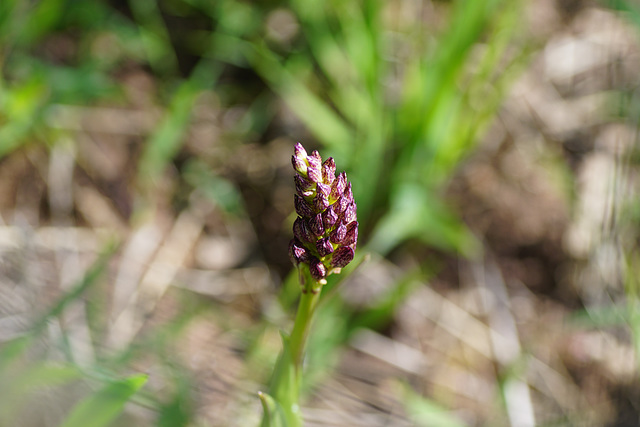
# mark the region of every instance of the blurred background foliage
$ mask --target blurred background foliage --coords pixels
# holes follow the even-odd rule
[[[134,1],[2,0],[0,12],[0,425],[47,426],[155,425],[160,426],[257,425],[261,413],[257,393],[266,384],[280,346],[278,329],[288,330],[299,290],[286,253],[293,218],[291,155],[295,140],[333,157],[352,182],[361,226],[358,260],[339,277],[331,277],[309,348],[305,417],[309,425],[637,425],[638,296],[637,97],[640,11],[632,2],[489,0],[484,1],[156,0]]]

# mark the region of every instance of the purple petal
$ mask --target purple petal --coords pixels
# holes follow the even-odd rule
[[[322,193],[317,193],[315,198],[314,199],[314,207],[316,211],[321,212],[326,210],[330,205],[328,197]]]
[[[326,230],[327,230],[333,227],[336,223],[338,219],[338,215],[334,212],[333,205],[330,205],[325,211],[322,215],[323,215],[323,222],[325,229]]]
[[[307,158],[307,162],[308,161],[310,166],[312,166],[316,167],[320,169],[322,163],[322,159],[318,151],[314,150]]]
[[[341,223],[330,235],[330,241],[335,244],[341,244],[345,237],[347,232],[347,227],[343,224]]]
[[[356,221],[349,223],[346,229],[347,229],[346,234],[342,243],[345,246],[354,244],[357,242],[358,234],[358,225],[359,225],[357,221]]]
[[[353,202],[353,196],[351,182],[348,182],[348,183],[344,191],[343,198],[344,196],[346,200],[350,202]]]
[[[297,142],[295,146],[294,147],[295,156],[299,157],[303,159],[306,159],[308,155],[305,149],[300,142]]]
[[[299,195],[304,197],[305,196],[310,196],[313,194],[314,186],[313,182],[305,178],[299,174],[295,174],[294,178],[296,190]]]
[[[298,264],[307,260],[309,256],[307,251],[297,239],[292,239],[289,244],[289,256],[293,264],[297,266]]]
[[[309,219],[308,225],[311,232],[316,236],[322,236],[324,232],[322,217],[319,213]]]
[[[311,155],[308,156],[307,159],[308,164],[307,175],[310,180],[317,183],[322,181],[322,173],[321,164],[322,160],[318,152],[314,150]]]
[[[344,196],[341,197],[333,204],[335,212],[337,213],[339,217],[342,217],[344,212],[347,208],[350,203],[349,199]]]
[[[342,171],[338,176],[333,182],[332,184],[330,196],[330,200],[337,200],[343,193],[346,187],[347,180],[346,173]]]
[[[352,202],[352,203],[348,205],[344,212],[343,217],[343,222],[347,224],[351,223],[357,219],[356,210],[356,206],[355,202]]]
[[[320,257],[323,257],[333,252],[334,250],[333,246],[329,240],[328,238],[323,238],[318,240],[316,244],[316,248]]]
[[[292,163],[294,170],[301,174],[307,174],[307,170],[308,170],[306,162],[300,158],[295,156],[292,156]]]
[[[330,156],[322,165],[322,174],[323,182],[329,185],[331,185],[335,179],[335,175],[336,167],[334,159]]]
[[[306,202],[304,198],[300,197],[298,194],[294,194],[294,206],[297,213],[299,215],[307,218],[313,216],[314,212],[310,205]]]
[[[322,174],[320,169],[310,166],[307,169],[307,174],[308,178],[314,182],[321,182],[322,180]]]
[[[331,186],[327,185],[323,183],[320,182],[316,184],[316,190],[318,194],[322,194],[326,197],[328,198],[331,191]]]
[[[314,238],[304,220],[299,216],[295,221],[293,225],[293,229],[294,237],[298,239],[300,242],[304,242],[306,243],[311,242]]]
[[[325,277],[327,272],[326,268],[323,263],[322,263],[315,257],[310,260],[310,272],[312,277],[317,281],[321,280]]]
[[[333,254],[331,262],[331,266],[334,268],[343,268],[353,260],[354,256],[354,251],[351,247],[345,246],[337,249]]]

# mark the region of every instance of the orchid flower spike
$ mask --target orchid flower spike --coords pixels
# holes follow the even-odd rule
[[[358,224],[355,203],[350,183],[347,179],[346,173],[342,172],[336,176],[336,167],[334,159],[330,157],[323,162],[318,150],[308,154],[301,144],[297,142],[291,162],[296,173],[294,179],[296,191],[294,198],[294,206],[298,216],[293,225],[294,238],[289,242],[289,255],[294,265],[299,268],[307,267],[312,278],[319,286],[325,284],[328,274],[337,273],[354,259],[358,233]],[[312,292],[317,292],[318,287],[310,286]],[[308,284],[302,283],[305,288]]]

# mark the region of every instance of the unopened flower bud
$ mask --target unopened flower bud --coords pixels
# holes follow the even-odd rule
[[[323,223],[326,230],[331,229],[336,223],[338,219],[338,215],[334,212],[333,205],[330,205],[325,211],[323,214]]]
[[[325,278],[327,273],[327,269],[325,265],[316,258],[312,258],[310,262],[310,272],[312,277],[317,281],[319,281]]]
[[[354,257],[358,234],[358,227],[356,207],[350,183],[347,179],[346,173],[342,172],[336,177],[336,166],[333,157],[323,162],[317,150],[309,154],[299,142],[295,147],[292,163],[296,173],[294,177],[296,192],[294,196],[294,206],[298,216],[293,225],[294,238],[289,244],[289,254],[293,264],[297,266],[301,264],[307,265],[311,276],[319,285],[326,283],[325,278],[328,274],[339,273]]]
[[[308,255],[307,250],[303,247],[302,243],[294,239],[290,241],[289,248],[289,255],[291,260],[294,265],[298,265],[299,263],[304,262],[308,260]]]
[[[308,225],[309,223],[309,228],[314,235],[318,237],[322,236],[324,233],[324,227],[321,214],[318,214],[310,218]]]
[[[330,195],[330,199],[334,201],[341,197],[346,187],[347,179],[346,174],[347,173],[343,172],[338,175],[338,177],[333,181]]]
[[[307,175],[307,153],[303,146],[298,142],[294,148],[294,154],[292,157],[292,163],[295,170],[299,173],[303,175]]]
[[[308,197],[313,195],[315,184],[311,181],[305,178],[298,174],[294,176],[296,191],[301,197]]]
[[[307,172],[308,178],[312,181],[317,183],[322,181],[321,158],[318,152],[314,150],[311,155],[307,156],[308,167]]]
[[[354,256],[354,249],[348,246],[343,246],[336,250],[333,255],[331,262],[331,267],[336,268],[343,268],[353,260]]]
[[[297,214],[302,217],[308,218],[314,215],[314,210],[303,198],[296,194],[294,196],[294,206]]]
[[[324,257],[333,252],[334,250],[333,246],[329,240],[329,239],[325,237],[318,240],[316,246],[318,253],[320,257]]]
[[[301,242],[305,243],[309,243],[313,241],[315,237],[311,233],[305,221],[299,216],[295,221],[293,227],[294,237],[296,238]]]
[[[344,224],[340,223],[337,228],[336,227],[330,235],[330,239],[332,243],[337,244],[342,244],[347,232],[347,228]]]
[[[357,242],[358,232],[358,223],[357,221],[353,221],[348,225],[346,229],[346,233],[342,242],[342,244],[346,246],[349,245],[355,244]]]
[[[330,156],[322,165],[322,176],[323,180],[326,184],[331,185],[336,178],[335,175],[336,167],[334,159]]]

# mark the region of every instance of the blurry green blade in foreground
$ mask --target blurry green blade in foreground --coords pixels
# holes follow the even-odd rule
[[[99,427],[108,426],[122,411],[124,406],[137,391],[147,382],[147,375],[136,375],[123,380],[110,383],[92,395],[86,398],[77,404],[71,413],[60,427]]]

